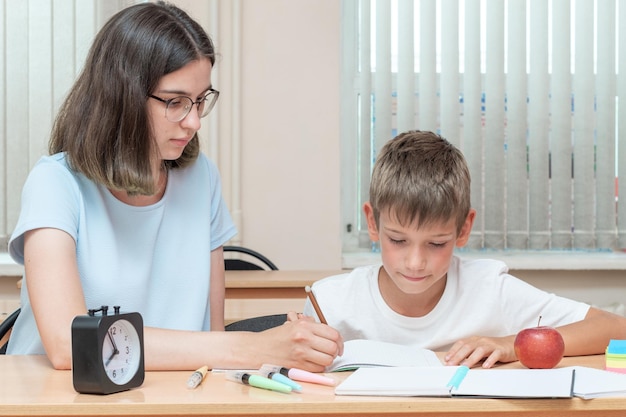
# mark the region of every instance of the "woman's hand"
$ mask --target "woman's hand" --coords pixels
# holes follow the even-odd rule
[[[306,318],[308,316],[306,316],[302,313],[298,313],[291,311],[287,313],[287,321],[297,321],[297,320]]]
[[[343,354],[343,340],[338,331],[327,325],[318,323],[311,317],[307,317],[294,312],[289,312],[287,321],[283,325],[258,333],[264,340],[261,345],[265,355],[270,356],[264,362],[269,363],[275,363],[287,367],[293,367],[315,372],[323,372],[327,366],[331,364],[336,356]]]

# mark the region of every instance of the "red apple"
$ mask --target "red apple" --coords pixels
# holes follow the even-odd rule
[[[514,343],[514,347],[516,355],[520,362],[525,366],[529,368],[542,369],[549,369],[554,367],[559,363],[563,356],[564,352],[564,341],[561,335],[555,328],[548,326],[540,326],[538,322],[538,327],[529,328],[521,330],[516,336]]]

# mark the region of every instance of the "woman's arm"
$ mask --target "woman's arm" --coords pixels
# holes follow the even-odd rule
[[[24,264],[29,296],[34,315],[44,348],[53,366],[58,369],[69,369],[71,365],[71,324],[75,316],[86,313],[87,309],[77,267],[75,242],[71,236],[62,230],[49,228],[30,230],[24,234]]]
[[[342,349],[342,339],[338,332],[328,326],[302,319],[261,332],[182,331],[152,328],[144,328],[145,364],[147,370],[192,370],[204,365],[217,368],[256,368],[265,363],[276,363],[286,367],[297,367],[313,371],[322,371]],[[75,242],[71,236],[59,229],[37,229],[25,233],[25,269],[30,300],[46,354],[56,369],[71,369],[71,324],[75,316],[86,313],[87,309],[77,267]],[[223,290],[212,292],[210,302],[216,301],[218,313],[212,309],[223,327]],[[216,288],[223,288],[223,255],[219,249],[211,254],[215,268],[221,265],[222,274],[221,287],[212,271],[211,286],[217,281]],[[216,324],[212,317],[212,327]]]
[[[335,358],[343,345],[341,337],[337,331],[326,325],[304,319],[292,322],[261,332],[238,332],[230,331],[192,332],[147,328],[144,333],[145,347],[146,369],[153,370],[191,370],[207,364],[211,368],[250,369],[258,368],[265,363],[272,363],[287,367],[295,367],[315,372],[322,372]]]

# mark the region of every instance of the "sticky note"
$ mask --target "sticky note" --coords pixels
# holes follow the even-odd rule
[[[609,354],[626,354],[626,340],[610,340],[606,353]]]

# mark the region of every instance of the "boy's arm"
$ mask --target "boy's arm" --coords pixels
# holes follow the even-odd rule
[[[604,353],[610,339],[626,339],[626,318],[606,311],[591,307],[584,320],[563,326],[557,328],[563,337],[565,342],[565,356],[574,356]]]
[[[583,320],[563,326],[557,328],[565,342],[565,356],[574,356],[604,353],[609,341],[613,339],[626,339],[626,318],[615,314],[591,307]],[[498,362],[511,362],[517,360],[513,346],[515,335],[503,337],[493,337],[475,336],[457,341],[448,352],[444,358],[446,365],[456,365],[463,364],[471,367],[483,361],[481,366],[488,369]]]

